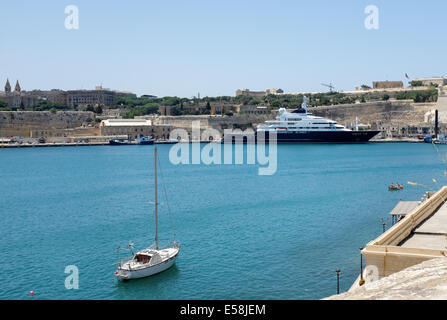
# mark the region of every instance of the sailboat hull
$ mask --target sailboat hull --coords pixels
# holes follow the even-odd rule
[[[142,278],[151,276],[162,272],[168,269],[173,266],[178,254],[177,250],[176,254],[166,259],[155,265],[151,265],[144,268],[134,269],[131,270],[119,268],[115,274],[119,280],[128,280]]]

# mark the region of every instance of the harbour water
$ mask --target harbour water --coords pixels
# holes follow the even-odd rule
[[[432,144],[389,144],[355,145],[278,145],[278,170],[274,176],[259,176],[256,165],[172,165],[167,158],[171,145],[159,146],[162,180],[167,192],[177,237],[182,246],[176,265],[167,272],[148,278],[119,284],[114,278],[117,246],[133,241],[136,249],[141,249],[153,243],[154,229],[152,200],[154,188],[153,175],[153,146],[110,146],[9,149],[0,150],[1,177],[0,182],[0,299],[30,299],[29,290],[35,291],[33,299],[319,299],[336,293],[336,269],[341,268],[341,290],[347,290],[359,274],[360,264],[359,248],[382,232],[381,218],[385,218],[399,200],[419,200],[425,192],[445,184],[444,168]],[[161,243],[173,238],[166,200],[161,197],[160,216]],[[79,290],[65,289],[65,266],[74,265],[79,268]],[[409,181],[427,184],[428,188],[406,185],[403,192],[388,192],[388,185],[394,182],[405,183]],[[439,146],[440,150],[447,151],[447,146]]]

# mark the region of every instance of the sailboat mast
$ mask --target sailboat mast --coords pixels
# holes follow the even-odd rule
[[[154,153],[155,173],[155,245],[156,245],[155,249],[157,250],[159,249],[158,238],[158,206],[157,187],[157,149],[158,148],[154,147]]]

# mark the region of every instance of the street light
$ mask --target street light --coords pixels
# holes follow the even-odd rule
[[[337,278],[337,295],[340,294],[340,284],[339,279],[340,281],[340,276],[341,270],[339,269],[336,270]]]
[[[365,282],[364,278],[363,277],[363,257],[361,251],[365,248],[361,247],[360,250],[360,278],[359,285],[362,286]]]
[[[383,229],[383,233],[385,233],[386,229],[387,222],[389,221],[389,218],[383,219],[385,218],[381,218],[381,222]]]

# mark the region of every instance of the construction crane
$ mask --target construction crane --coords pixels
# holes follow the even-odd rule
[[[321,85],[328,87],[329,87],[331,93],[334,92],[335,87],[331,84],[333,83],[327,84],[322,83]]]

